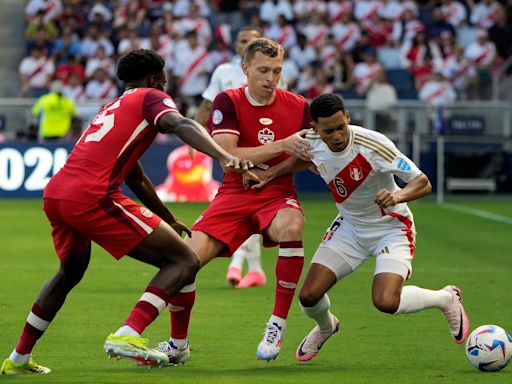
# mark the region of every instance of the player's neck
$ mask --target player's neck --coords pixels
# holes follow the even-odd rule
[[[254,106],[262,106],[270,104],[274,101],[275,97],[275,93],[272,93],[272,96],[268,99],[263,99],[259,100],[252,96],[249,90],[249,87],[245,87],[245,94],[250,104]]]

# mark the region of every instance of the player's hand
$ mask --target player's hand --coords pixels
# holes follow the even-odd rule
[[[381,189],[377,194],[374,200],[374,201],[380,208],[384,209],[389,207],[394,206],[400,202],[398,200],[393,193],[386,189]]]
[[[188,237],[191,237],[191,231],[185,224],[178,220],[172,223],[169,223],[173,229],[177,232],[180,237],[182,237],[184,232],[186,233]]]
[[[256,166],[260,169],[254,168],[250,171],[243,174],[243,185],[245,189],[257,189],[261,188],[267,184],[273,179],[269,172],[264,169],[268,169],[268,166],[265,168],[258,166]]]
[[[304,129],[282,140],[283,149],[286,153],[294,156],[302,160],[307,161],[311,160],[312,156],[310,153],[311,148],[309,142],[303,137],[311,130]]]
[[[243,173],[254,167],[254,165],[251,161],[232,156],[230,156],[220,162],[225,170],[230,171],[241,173]]]

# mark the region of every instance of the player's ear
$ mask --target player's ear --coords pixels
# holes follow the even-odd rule
[[[346,111],[345,116],[346,116],[347,124],[350,124],[350,115],[348,111]]]
[[[243,73],[247,76],[248,74],[248,65],[246,63],[242,63],[241,65]]]

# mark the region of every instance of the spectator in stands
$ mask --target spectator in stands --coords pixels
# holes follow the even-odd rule
[[[112,56],[114,52],[114,47],[111,41],[106,38],[96,25],[92,25],[88,27],[86,34],[84,38],[81,42],[81,50],[83,55],[88,59],[94,57],[99,46],[103,46],[107,55],[108,56]]]
[[[88,60],[85,69],[85,75],[87,79],[90,79],[97,68],[101,68],[105,70],[109,76],[113,79],[115,78],[115,74],[116,66],[113,59],[107,56],[104,48],[102,46],[98,47],[98,48],[94,57]]]
[[[139,36],[138,30],[136,26],[132,26],[128,28],[126,36],[121,39],[118,46],[117,51],[118,55],[121,56],[135,49],[145,49],[149,47],[148,42]]]
[[[260,7],[260,11],[259,16],[262,21],[271,24],[276,21],[276,20],[279,15],[283,15],[287,20],[293,20],[294,17],[293,8],[288,0],[264,0]]]
[[[25,8],[25,15],[27,20],[33,19],[39,12],[44,11],[44,21],[47,22],[58,19],[63,9],[61,0],[29,0]]]
[[[27,42],[27,52],[31,51],[32,47],[37,46],[41,48],[45,51],[48,56],[52,56],[54,49],[54,43],[52,39],[49,39],[47,30],[41,27],[37,30],[33,39]]]
[[[389,130],[392,126],[394,121],[393,112],[393,108],[397,102],[397,94],[395,88],[388,82],[385,71],[381,71],[374,79],[374,80],[370,86],[366,95],[366,108],[375,113],[375,124],[376,130],[383,132]]]
[[[467,0],[467,4],[471,10],[470,20],[472,24],[484,29],[490,28],[495,22],[498,10],[501,6],[498,1],[494,0],[481,0],[479,3],[475,4],[474,0]]]
[[[343,50],[348,52],[352,51],[361,36],[361,30],[358,24],[352,21],[352,15],[351,11],[346,11],[339,16],[339,21],[333,24],[331,28],[331,34],[335,37],[338,47]]]
[[[441,33],[439,46],[441,52],[441,56],[443,60],[445,60],[449,57],[453,55],[457,46],[457,42],[454,35],[447,31],[445,31]]]
[[[300,32],[297,36],[297,44],[291,47],[289,51],[289,56],[297,65],[301,70],[310,65],[317,60],[317,53],[315,49],[311,46],[307,44],[307,39],[305,35]]]
[[[444,16],[445,20],[455,28],[465,25],[467,22],[467,11],[465,6],[460,2],[456,0],[442,0],[441,11]]]
[[[373,16],[373,15],[378,14],[379,9],[380,5],[379,1],[371,0],[361,0],[356,2],[355,1],[354,15],[355,19],[360,23],[370,20]]]
[[[94,5],[90,9],[88,15],[88,19],[90,23],[98,25],[102,25],[108,23],[110,23],[113,17],[112,11],[110,9],[104,2],[103,0],[95,0]]]
[[[505,8],[500,8],[497,13],[496,17],[496,21],[494,25],[489,29],[489,40],[495,44],[497,52],[501,59],[500,62],[505,60],[512,55],[512,20],[510,20]]]
[[[302,33],[306,36],[308,44],[316,48],[316,49],[320,49],[325,43],[330,31],[323,19],[321,13],[313,12],[310,16],[309,20],[302,29]]]
[[[363,61],[355,65],[354,72],[354,76],[356,84],[355,88],[357,92],[360,96],[365,95],[369,87],[374,80],[384,68],[377,60],[375,47],[369,47],[363,54]]]
[[[366,31],[368,35],[369,44],[374,47],[378,47],[388,45],[388,42],[393,40],[392,34],[393,30],[393,24],[392,20],[387,19],[383,19],[376,13],[372,13],[368,18],[364,19],[361,23],[363,27]]]
[[[74,6],[70,4],[65,4],[64,9],[60,16],[58,20],[61,30],[67,27],[71,29],[71,31],[75,31],[78,33],[83,33],[86,21],[85,16]]]
[[[333,83],[329,77],[328,72],[322,68],[316,70],[314,75],[313,82],[307,91],[305,96],[309,99],[312,99],[323,94],[332,93],[334,92],[334,88]]]
[[[425,28],[421,28],[417,33],[412,40],[404,43],[400,49],[400,58],[403,68],[408,69],[413,77],[418,68],[423,65],[424,60],[427,55],[435,62],[441,61],[441,52],[438,45],[427,37]]]
[[[336,92],[342,92],[353,88],[355,81],[353,74],[355,65],[354,60],[351,54],[342,50],[337,50],[335,57],[335,62],[331,70],[331,75],[333,79]]]
[[[61,80],[66,84],[68,84],[69,80],[72,75],[76,75],[82,82],[85,78],[85,69],[76,56],[72,55],[67,57],[67,61],[63,61],[62,63],[57,66],[54,77]]]
[[[81,57],[81,48],[80,41],[78,37],[71,26],[67,25],[62,28],[61,36],[55,40],[53,50],[57,63],[61,63],[71,56],[78,58]]]
[[[400,21],[394,23],[392,35],[391,40],[394,42],[393,45],[398,46],[411,42],[418,32],[424,31],[426,27],[421,21],[417,20],[413,11],[409,8],[404,7],[403,10]]]
[[[444,78],[440,70],[436,70],[433,78],[430,80],[424,83],[418,95],[420,100],[423,101],[430,106],[437,107],[443,106],[456,100],[456,93],[451,83]]]
[[[37,98],[48,92],[51,79],[54,73],[55,69],[53,61],[50,57],[48,57],[45,50],[38,46],[33,46],[30,52],[30,56],[24,58],[20,64],[19,70],[21,87],[20,92],[21,97]]]
[[[65,84],[63,90],[63,94],[68,98],[76,102],[85,100],[85,89],[83,85],[83,78],[76,74],[72,73],[69,78],[67,84]]]
[[[52,20],[47,21],[46,22],[44,18],[45,14],[44,10],[40,10],[29,22],[25,31],[25,38],[29,40],[35,39],[38,32],[41,29],[46,31],[46,35],[48,39],[53,40],[58,36],[58,32],[57,28],[55,24]]]
[[[489,69],[494,62],[496,55],[496,48],[493,42],[488,40],[488,32],[484,29],[479,29],[476,34],[477,40],[468,45],[465,50],[464,54],[467,59],[474,65],[479,68],[485,69]]]
[[[39,120],[39,138],[45,141],[52,140],[59,140],[65,138],[73,125],[72,131],[78,129],[76,126],[81,124],[78,118],[78,113],[74,102],[63,95],[63,82],[59,80],[55,80],[52,84],[50,93],[42,96],[38,99],[32,109],[32,116]]]
[[[351,19],[353,13],[353,9],[352,2],[347,0],[329,0],[327,4],[327,9],[329,21],[331,25],[332,25],[340,21],[343,15],[348,14]]]
[[[474,99],[478,98],[478,77],[475,68],[464,55],[464,51],[461,47],[457,47],[452,55],[445,59],[444,65],[442,68],[442,73],[447,80],[451,82],[457,94],[457,98],[461,100]]]
[[[293,46],[297,44],[297,36],[294,28],[284,15],[280,14],[277,18],[275,22],[271,23],[270,27],[264,32],[264,36],[271,39],[276,41],[282,45],[287,51]]]
[[[185,34],[190,31],[194,31],[197,35],[198,40],[199,44],[205,47],[209,45],[209,44],[212,39],[212,31],[211,27],[207,18],[201,16],[200,12],[200,8],[198,4],[193,3],[189,6],[189,10],[186,16],[182,18],[179,22],[179,28],[182,34]]]
[[[455,36],[456,33],[455,28],[453,25],[447,22],[440,6],[437,6],[432,9],[432,21],[427,24],[427,35],[429,39],[431,39],[439,44],[441,39],[442,32],[448,32]]]
[[[118,90],[115,84],[106,71],[102,68],[97,68],[93,74],[92,78],[87,84],[85,90],[85,95],[86,99],[93,100],[98,100],[112,99],[118,96]]]

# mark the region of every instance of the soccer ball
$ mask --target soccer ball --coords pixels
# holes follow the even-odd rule
[[[483,371],[498,371],[504,368],[510,362],[512,355],[512,337],[502,328],[495,325],[484,325],[475,329],[469,336],[466,342],[466,355],[470,363],[476,368]]]

